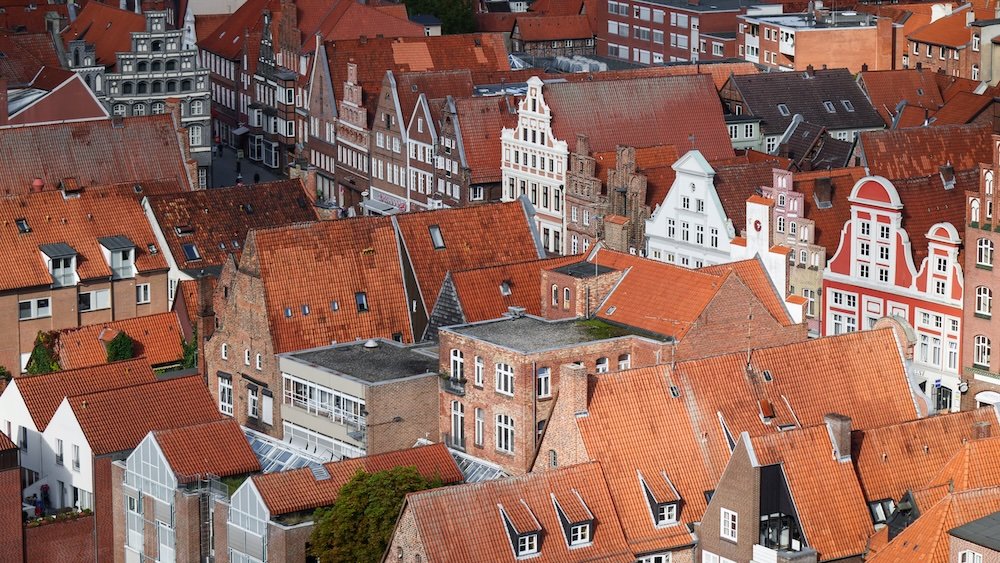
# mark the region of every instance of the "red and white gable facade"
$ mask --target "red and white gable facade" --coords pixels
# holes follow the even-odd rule
[[[871,328],[879,318],[891,316],[905,321],[914,329],[915,341],[911,374],[929,398],[932,409],[958,411],[959,404],[963,274],[958,254],[961,241],[956,228],[949,223],[937,223],[927,232],[928,248],[927,256],[918,267],[914,263],[910,238],[901,225],[903,204],[895,187],[883,177],[870,176],[857,181],[850,194],[851,218],[843,227],[838,248],[825,269],[823,281],[823,329],[825,336]]]

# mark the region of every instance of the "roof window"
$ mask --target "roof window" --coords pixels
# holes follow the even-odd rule
[[[201,256],[195,244],[191,243],[187,243],[182,245],[182,249],[184,253],[186,261],[193,261],[200,260]]]
[[[498,505],[499,511],[508,535],[512,550],[516,558],[523,558],[540,553],[541,541],[541,525],[524,500],[520,498],[519,502],[506,507],[502,504]]]
[[[433,246],[435,250],[441,249],[445,249],[445,242],[444,242],[440,227],[436,225],[429,226],[429,230]]]
[[[550,493],[551,498],[567,544],[570,548],[588,545],[592,542],[595,518],[576,489],[571,489],[569,496],[565,496],[562,504],[556,497],[554,493]]]
[[[366,293],[364,292],[357,292],[355,295],[357,311],[360,312],[367,312],[369,309]]]
[[[836,110],[834,104],[830,101],[824,101],[823,103],[825,110],[829,113],[836,113]]]
[[[656,528],[677,524],[680,498],[679,494],[665,472],[661,471],[659,477],[654,476],[652,481],[647,482],[641,473],[638,473],[638,478],[648,504],[653,522]]]
[[[188,224],[180,225],[175,226],[175,232],[180,236],[185,236],[190,235],[194,233],[194,227]]]
[[[31,229],[27,221],[27,219],[23,218],[14,219],[19,232],[19,233],[23,234],[30,233]]]
[[[849,100],[842,100],[842,104],[845,109],[849,112],[854,112],[855,110],[853,103]]]
[[[500,291],[503,296],[510,296],[512,293],[512,283],[508,280],[503,280],[500,285]]]
[[[777,108],[779,112],[782,116],[786,116],[786,117],[790,115],[790,112],[786,104],[782,103],[777,105]]]
[[[332,300],[330,304],[331,310],[335,312],[340,310],[339,302],[335,300]]]
[[[763,370],[762,375],[765,381],[769,382],[773,381],[773,377],[772,373],[768,370]]]

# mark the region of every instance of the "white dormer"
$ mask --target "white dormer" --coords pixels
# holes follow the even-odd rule
[[[63,241],[58,243],[44,244],[39,247],[42,259],[45,263],[52,278],[52,287],[67,287],[75,285],[80,281],[76,271],[77,259],[77,251]]]
[[[136,274],[135,263],[135,245],[129,238],[122,236],[115,236],[111,237],[103,237],[99,239],[103,256],[105,260],[112,272],[112,279],[125,279],[134,278]]]

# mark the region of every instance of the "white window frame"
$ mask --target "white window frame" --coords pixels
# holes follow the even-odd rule
[[[495,364],[495,390],[499,393],[512,397],[514,396],[514,368],[508,364],[500,362]]]
[[[720,537],[723,539],[734,542],[738,542],[738,514],[731,510],[725,508],[721,508],[720,513]]]

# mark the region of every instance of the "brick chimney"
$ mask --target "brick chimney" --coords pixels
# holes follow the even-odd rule
[[[841,462],[849,462],[851,459],[851,431],[852,423],[850,418],[844,415],[833,413],[827,413],[824,417],[833,448],[833,454],[834,458]]]
[[[991,435],[991,424],[986,421],[980,421],[973,424],[973,439],[978,440],[989,438]]]
[[[560,371],[559,391],[560,401],[566,401],[569,407],[569,411],[579,417],[588,415],[588,382],[589,378],[585,367],[577,364],[568,364],[561,366]]]

